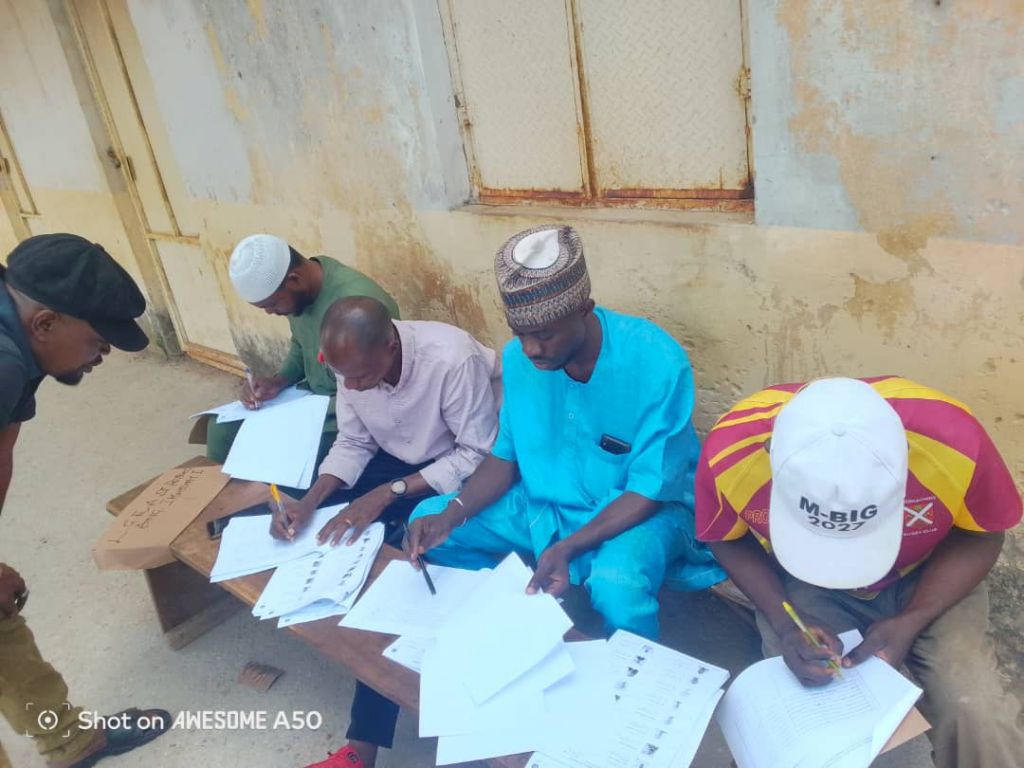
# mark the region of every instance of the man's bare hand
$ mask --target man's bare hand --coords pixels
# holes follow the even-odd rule
[[[356,542],[369,525],[376,521],[391,503],[392,497],[387,486],[381,486],[354,500],[323,526],[318,535],[318,543],[322,544],[329,541],[333,547],[338,545],[347,531],[351,530],[346,543],[350,545]]]
[[[1,618],[6,618],[17,614],[20,609],[18,605],[19,598],[27,592],[26,584],[18,572],[7,564],[0,564],[0,610]]]
[[[270,532],[273,537],[282,540],[290,541],[309,523],[314,511],[307,503],[282,496],[282,505],[284,509],[284,513],[275,508],[272,517]]]
[[[527,587],[527,594],[534,594],[541,590],[547,594],[558,597],[570,586],[569,563],[572,557],[563,542],[556,542],[542,553],[538,561],[536,570]]]
[[[410,558],[414,567],[418,569],[417,559],[435,547],[446,541],[455,526],[446,511],[440,514],[424,516],[416,519],[409,525],[408,534],[403,543],[403,548]]]
[[[240,399],[246,408],[257,409],[259,405],[275,398],[288,384],[282,379],[276,376],[272,377],[255,378],[251,387],[247,381],[243,381]]]
[[[794,625],[786,630],[780,638],[783,650],[783,657],[787,665],[803,685],[813,687],[825,685],[833,679],[835,673],[828,665],[829,660],[839,662],[843,649],[842,644],[835,633],[803,612],[803,617],[808,629],[825,647],[819,648],[810,643],[799,628]]]

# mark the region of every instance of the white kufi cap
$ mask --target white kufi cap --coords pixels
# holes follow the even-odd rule
[[[229,267],[229,276],[238,294],[249,303],[257,303],[266,299],[280,287],[286,276],[290,262],[290,252],[288,244],[281,238],[266,234],[254,234],[243,239],[235,248],[230,258]]]

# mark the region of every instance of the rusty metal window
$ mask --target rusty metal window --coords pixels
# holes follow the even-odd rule
[[[749,93],[744,40],[743,0],[439,0],[475,192],[482,203],[529,201],[736,210],[751,210],[753,201],[748,122]]]

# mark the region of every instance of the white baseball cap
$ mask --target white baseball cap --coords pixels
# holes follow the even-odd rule
[[[820,379],[806,386],[782,408],[775,420],[770,446],[772,485],[769,513],[769,534],[773,552],[784,569],[801,581],[826,588],[839,589],[865,588],[882,579],[893,567],[901,545],[908,459],[908,444],[902,421],[890,404],[868,384],[853,378]]]
[[[280,287],[286,276],[291,258],[288,244],[281,238],[267,234],[253,234],[239,242],[232,253],[229,263],[229,276],[236,290],[243,299],[250,303],[257,303],[266,299]]]

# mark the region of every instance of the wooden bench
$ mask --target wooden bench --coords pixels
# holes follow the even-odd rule
[[[171,550],[177,562],[144,572],[161,626],[172,648],[180,648],[218,624],[242,607],[254,605],[270,578],[270,571],[212,585],[207,580],[216,558],[219,544],[208,537],[205,523],[266,500],[266,486],[261,483],[232,480],[196,520],[192,522],[172,544]],[[341,664],[361,680],[410,711],[418,712],[419,675],[384,657],[381,652],[394,640],[393,636],[340,627],[336,617],[282,629],[295,634],[331,661]],[[372,583],[390,561],[402,557],[399,550],[385,545],[374,562],[367,584]],[[107,503],[108,512],[117,515],[148,485],[148,481]],[[495,768],[524,768],[528,756],[520,755],[493,759],[486,763]],[[180,466],[208,466],[214,463],[198,456]]]

